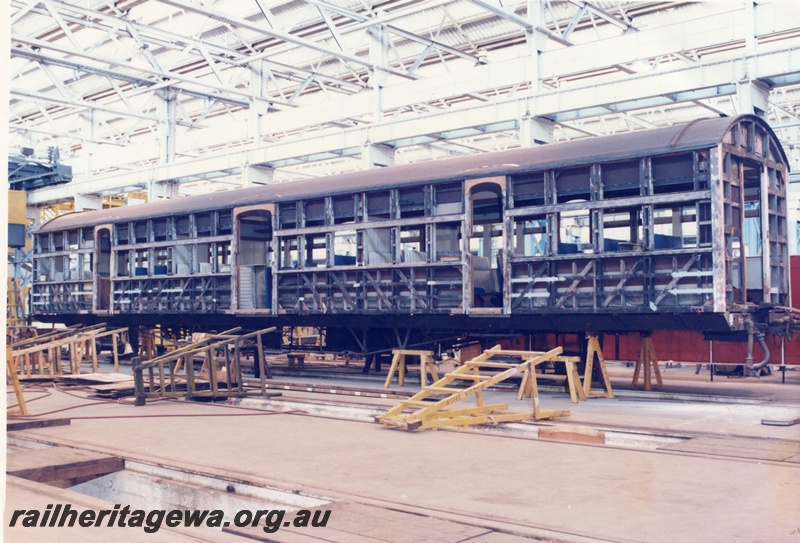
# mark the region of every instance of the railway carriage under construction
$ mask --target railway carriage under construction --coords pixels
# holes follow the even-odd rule
[[[788,161],[775,135],[763,119],[747,116],[705,119],[670,127],[333,176],[60,216],[36,229],[32,310],[38,320],[72,323],[108,322],[223,329],[232,325],[253,329],[269,326],[314,326],[326,329],[328,349],[364,352],[484,334],[528,334],[540,332],[623,332],[680,329],[742,336],[746,332],[776,330],[785,322],[790,297],[787,210]]]

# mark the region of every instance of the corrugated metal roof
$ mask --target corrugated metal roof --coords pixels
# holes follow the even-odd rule
[[[735,117],[721,117],[700,119],[667,127],[512,150],[354,172],[326,177],[155,202],[144,206],[134,206],[63,215],[42,225],[39,232],[70,229],[106,223],[217,209],[222,209],[267,202],[284,201],[319,195],[328,195],[400,186],[416,182],[449,181],[519,173],[528,171],[575,166],[640,157],[711,148],[719,144],[732,126],[745,118],[761,124],[772,134],[770,127],[760,118],[750,115]],[[783,164],[789,165],[781,148]]]

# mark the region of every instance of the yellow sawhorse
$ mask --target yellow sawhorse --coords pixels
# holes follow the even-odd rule
[[[392,351],[393,355],[392,363],[387,376],[384,386],[386,389],[390,386],[395,373],[397,373],[398,379],[398,386],[403,386],[405,374],[406,356],[419,356],[420,360],[420,378],[421,386],[424,387],[427,383],[427,372],[430,371],[433,383],[440,379],[435,367],[435,364],[433,359],[434,351],[414,350],[397,349]]]

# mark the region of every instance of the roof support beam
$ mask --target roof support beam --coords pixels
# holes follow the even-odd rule
[[[719,96],[736,94],[736,85],[729,82],[747,66],[753,79],[768,78],[775,74],[794,74],[794,79],[786,78],[787,83],[800,84],[800,47],[772,52],[761,52],[754,56],[699,65],[687,66],[668,71],[623,77],[604,83],[545,91],[535,97],[517,97],[497,100],[468,107],[439,110],[423,116],[411,118],[400,117],[370,126],[370,142],[395,147],[419,144],[442,139],[435,134],[458,138],[474,133],[513,129],[535,100],[537,114],[560,122],[607,114],[609,103],[605,97],[613,97],[616,113]],[[134,185],[145,179],[188,179],[209,173],[240,169],[242,163],[276,166],[295,157],[327,157],[334,150],[343,150],[340,156],[362,153],[363,127],[352,127],[327,135],[317,135],[255,147],[240,152],[204,156],[197,159],[110,176],[85,184],[74,181],[68,185],[45,188],[28,194],[28,204],[33,205],[68,198],[77,191],[83,193]],[[506,65],[504,69],[522,73],[527,59],[519,59]]]
[[[204,47],[216,62],[234,66],[244,66],[250,62],[248,55],[241,51],[223,47],[183,35],[138,23],[125,18],[63,2],[56,5],[63,19],[67,22],[107,32],[112,32],[119,37],[126,37],[134,31],[144,42],[170,49],[191,51],[200,54],[200,48]],[[321,80],[330,82],[348,90],[355,92],[364,87],[356,83],[320,73],[316,73],[302,67],[293,66],[268,59],[260,59],[264,62],[289,76],[295,73],[301,82],[307,76],[313,74]],[[42,15],[48,15],[44,8],[32,7],[38,5],[36,1],[27,6],[20,0],[12,0],[12,6]]]
[[[533,27],[531,22],[525,18],[516,14],[489,0],[469,0],[474,4],[494,14],[521,26],[524,30],[531,30]]]
[[[191,12],[200,14],[216,20],[229,23],[237,27],[243,28],[290,43],[296,44],[339,59],[345,62],[349,62],[371,68],[372,64],[367,60],[341,51],[337,51],[319,43],[273,29],[267,29],[260,25],[255,24],[243,19],[232,17],[221,12],[186,3],[180,0],[161,0],[161,2]],[[394,75],[411,79],[415,79],[404,72],[389,68],[381,68]],[[262,57],[266,58],[273,54],[272,50],[247,57],[252,61]]]
[[[409,40],[414,41],[427,46],[428,50],[434,47],[443,52],[474,62],[479,61],[476,56],[447,45],[441,42],[410,32],[389,24],[385,24],[386,30],[390,33]],[[320,7],[322,11],[326,10],[338,13],[360,23],[381,24],[385,22],[386,18],[381,16],[371,18],[348,9],[333,5],[331,3],[321,0],[305,0],[306,2]],[[353,26],[348,26],[341,29],[340,32],[350,32],[354,30]],[[364,25],[358,25],[358,30]]]

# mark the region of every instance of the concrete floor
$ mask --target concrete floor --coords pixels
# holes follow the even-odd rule
[[[153,402],[144,407],[90,402],[76,394],[29,392],[31,412],[42,413],[83,404],[91,404],[47,416],[72,418],[71,425],[9,433],[10,443],[26,446],[58,445],[109,453],[134,462],[168,467],[313,495],[330,497],[334,502],[328,528],[244,535],[264,541],[298,542],[425,541],[513,542],[533,538],[555,541],[678,542],[800,542],[800,426],[762,426],[761,419],[800,416],[800,389],[796,384],[744,381],[713,383],[717,395],[749,398],[751,403],[657,401],[623,389],[627,367],[612,368],[612,378],[620,383],[615,400],[595,399],[575,405],[562,393],[543,393],[545,409],[569,408],[573,415],[559,424],[644,429],[714,440],[715,448],[640,450],[597,445],[447,431],[409,433],[384,429],[376,424],[289,414],[265,415],[224,406],[182,402]],[[91,541],[123,536],[126,540],[169,541],[248,541],[232,534],[201,528],[145,534],[136,529],[73,529],[5,528],[6,542]],[[94,508],[104,507],[93,498],[72,496],[56,488],[38,492],[35,484],[8,479],[6,511],[68,501]],[[668,387],[700,389],[710,385],[686,369],[664,372]],[[530,404],[516,404],[510,392],[492,392],[519,410]],[[360,400],[378,411],[391,401]],[[305,401],[309,395],[287,393],[285,400]],[[346,404],[357,403],[356,398],[327,398]],[[766,454],[771,446],[782,455]]]

